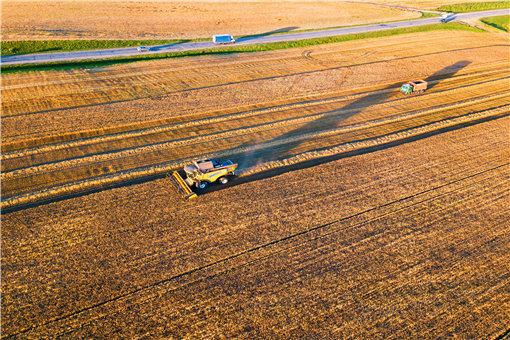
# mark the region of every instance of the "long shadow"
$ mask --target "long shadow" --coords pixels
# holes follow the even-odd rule
[[[273,35],[276,34],[289,32],[299,28],[300,27],[294,26],[289,26],[291,27],[287,27],[267,32],[259,34],[249,35],[243,36],[236,39],[239,42],[252,40],[260,37]]]
[[[329,111],[321,112],[322,117],[308,123],[299,128],[286,133],[263,144],[268,144],[268,147],[257,148],[257,151],[243,155],[239,163],[241,169],[249,168],[263,162],[279,160],[286,157],[292,156],[291,151],[303,143],[310,141],[313,137],[286,142],[285,141],[304,134],[317,133],[325,132],[335,127],[342,122],[362,112],[367,107],[381,103],[389,96],[392,95],[393,91],[386,91],[397,87],[401,84],[392,84],[387,87],[382,89],[376,93],[365,96],[343,107]],[[444,79],[452,76],[456,73],[471,63],[468,61],[460,61],[436,72],[424,80],[428,82]],[[428,88],[429,90],[436,85],[430,84]]]
[[[300,163],[272,169],[236,179],[224,185],[218,184],[213,184],[197,194],[201,195],[250,182],[269,178],[283,174],[287,172],[309,168],[322,164],[342,159],[371,153],[387,149],[426,138],[442,134],[447,132],[454,131],[479,124],[510,116],[510,113],[503,112],[498,115],[480,118],[472,121],[460,123],[456,125],[450,126],[408,137],[395,141],[384,144],[369,147],[357,150],[349,151],[334,155],[306,161]]]
[[[151,51],[156,51],[163,50],[170,47],[179,45],[187,43],[191,41],[190,39],[183,39],[173,43],[164,45],[160,45],[151,47]]]
[[[441,20],[441,22],[446,23],[450,22],[456,19],[457,17],[457,15],[455,14],[449,14],[448,16]]]
[[[469,61],[459,61],[436,72],[432,75],[424,79],[425,81],[429,82],[447,79],[453,76],[461,70],[468,66],[471,62]],[[439,82],[435,84],[432,84],[429,83],[428,87],[428,91],[429,90],[438,84]]]
[[[226,185],[212,185],[198,194],[202,194],[253,181],[273,177],[290,171],[307,168],[340,159],[385,149],[431,136],[502,117],[509,114],[504,114],[493,117],[483,118],[472,122],[464,123],[451,127],[447,127],[436,131],[430,132],[389,143],[321,158],[309,160],[298,164],[273,169],[252,175],[236,179]],[[361,112],[369,105],[375,105],[385,100],[393,92],[389,91],[379,91],[383,93],[371,94],[361,98],[341,108],[325,112],[324,116],[301,127],[276,138],[267,143],[283,141],[290,137],[310,132],[322,132]],[[257,164],[261,161],[265,162],[284,158],[293,149],[309,139],[283,143],[277,148],[270,146],[262,148],[253,153],[233,154],[230,159],[239,164],[241,168],[248,168]],[[113,188],[141,183],[163,177],[163,174],[138,179],[74,193],[45,200],[2,209],[1,215],[8,213],[80,196]],[[429,82],[448,79],[471,63],[467,61],[460,61],[436,72],[432,75],[424,79]],[[399,84],[392,84],[382,90],[396,88]],[[435,84],[429,84],[429,89],[433,88]],[[342,115],[342,111],[348,111]]]
[[[370,153],[386,149],[448,132],[457,130],[482,123],[510,116],[509,113],[504,112],[495,116],[485,117],[472,121],[466,122],[413,136],[385,144],[370,147],[359,150],[350,151],[343,153],[307,161],[297,164],[273,169],[236,179],[224,185],[216,184],[210,186],[197,194],[201,195],[231,187],[250,182],[269,178],[280,175],[287,172],[313,167],[322,164],[341,159]],[[143,183],[162,178],[168,177],[168,174],[158,174],[136,179],[103,186],[103,187],[94,188],[37,201],[1,209],[0,214],[2,215],[44,205],[51,203],[84,196],[95,193],[119,187],[124,187]],[[173,186],[170,182],[167,186]]]

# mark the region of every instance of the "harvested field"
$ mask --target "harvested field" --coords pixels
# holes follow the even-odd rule
[[[50,336],[70,338],[117,336],[122,337],[284,337],[394,337],[417,338],[457,337],[494,338],[507,330],[510,302],[508,206],[509,192],[509,117],[459,129],[380,151],[347,158],[210,193],[184,203],[166,179],[110,190],[8,214],[2,220],[3,335],[44,338]]]
[[[2,288],[2,335],[6,338],[361,338],[500,338],[510,333],[510,237],[508,204],[510,197],[510,128],[508,35],[467,32],[429,32],[279,51],[155,61],[98,69],[2,75]],[[241,175],[224,187],[212,186],[193,200],[184,201],[165,174],[190,160],[209,156],[232,159],[240,164]],[[397,91],[404,80],[427,79],[430,88],[422,94],[406,96]]]
[[[423,10],[438,10],[442,6],[447,5],[467,3],[490,2],[490,0],[415,0],[411,1],[407,0],[357,0],[360,2],[377,3],[383,5],[391,5]]]
[[[370,4],[339,2],[303,1],[276,2],[272,1],[252,1],[248,2],[230,1],[157,1],[149,2],[127,1],[9,1],[2,1],[2,40],[106,39],[173,39],[208,38],[215,34],[227,33],[237,35],[264,34],[301,29],[311,29],[364,24],[385,21],[402,20],[420,17],[419,13]],[[43,7],[45,11],[32,11],[38,7]]]
[[[506,114],[508,110],[508,40],[501,37],[482,34],[485,39],[475,39],[480,33],[457,32],[453,43],[450,32],[401,35],[397,41],[393,38],[376,39],[299,49],[242,55],[159,61],[130,66],[119,66],[91,73],[86,71],[52,72],[5,76],[3,81],[2,122],[2,189],[5,207],[75,191],[87,190],[116,182],[161,174],[177,168],[197,157],[230,157],[240,163],[240,170],[248,174],[271,168],[391,141],[467,121]],[[416,78],[425,78],[431,88],[421,96],[404,96],[397,91],[401,82]]]

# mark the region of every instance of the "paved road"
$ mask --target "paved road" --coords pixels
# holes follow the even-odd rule
[[[142,54],[152,54],[212,48],[218,47],[209,41],[203,42],[196,42],[166,45],[152,46],[150,52],[138,52],[136,47],[111,49],[67,52],[23,55],[11,56],[5,56],[1,57],[1,64],[6,65],[23,64],[78,60],[131,56]],[[335,36],[357,33],[361,33],[416,26],[439,23],[441,19],[439,16],[433,18],[429,18],[382,24],[369,25],[317,31],[285,34],[268,36],[249,37],[236,40],[236,45],[243,45],[276,42],[301,40],[315,38]],[[459,21],[465,19],[479,18],[492,16],[507,15],[510,13],[508,9],[496,10],[458,14],[449,14],[447,21]]]

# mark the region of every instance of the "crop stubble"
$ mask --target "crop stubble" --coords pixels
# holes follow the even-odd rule
[[[490,2],[485,0],[472,0],[468,1],[462,0],[438,0],[440,1],[428,0],[422,1],[418,0],[410,2],[406,0],[374,0],[376,1],[368,0],[360,0],[364,2],[369,2],[382,4],[389,5],[402,6],[407,8],[411,8],[425,10],[438,10],[441,6],[446,5],[466,3],[485,2]]]
[[[422,337],[466,335],[491,338],[505,331],[508,307],[508,201],[509,117],[504,117],[405,144],[233,186],[201,195],[198,200],[183,202],[166,178],[114,189],[2,215],[2,329],[5,335],[83,337],[97,336],[230,337],[311,337],[372,336]],[[122,66],[91,74],[55,72],[41,73],[47,78],[6,76],[2,140],[2,186],[19,181],[11,190],[21,192],[24,185],[43,189],[45,181],[61,183],[89,177],[108,165],[121,170],[185,157],[189,151],[195,156],[223,148],[228,153],[238,139],[247,144],[268,141],[279,147],[245,154],[246,161],[279,159],[334,148],[340,143],[355,143],[461,118],[492,111],[507,114],[508,75],[507,40],[463,32],[452,42],[451,33],[427,33],[398,38],[409,43],[403,48],[392,39],[371,40],[371,48],[357,42],[253,55],[245,67],[241,56],[201,58],[192,66],[181,60],[152,62],[137,66]],[[432,88],[421,96],[404,97],[396,93],[397,81],[433,75]],[[54,90],[78,98],[84,94],[73,82],[81,80],[92,96],[74,109],[70,101],[51,98]],[[108,104],[115,93],[109,93],[105,81],[131,88],[124,102]],[[138,93],[142,83],[150,95],[163,85],[177,92],[154,100]],[[38,94],[25,108],[11,99],[31,92],[36,84]],[[187,138],[199,138],[207,131],[202,144],[187,144]],[[188,80],[177,70],[189,68],[196,70]],[[174,153],[164,143],[182,143]],[[233,99],[230,107],[213,95],[224,93],[220,99]],[[213,72],[218,65],[226,69],[225,77]],[[123,152],[133,152],[133,159],[118,157]],[[48,102],[37,108],[37,96]],[[92,166],[103,157],[112,161]],[[60,102],[61,109],[44,111]],[[274,91],[285,85],[286,93]],[[328,134],[331,128],[345,129]],[[314,138],[299,140],[308,133]]]
[[[489,58],[500,43],[507,44],[504,39],[486,40],[473,38],[472,34],[455,32],[456,39],[452,40],[452,32],[400,36],[397,42],[394,38],[376,39],[321,46],[310,49],[300,49],[239,55],[231,57],[212,57],[198,58],[191,62],[185,59],[144,63],[139,66],[125,66],[105,69],[104,71],[38,72],[31,74],[4,76],[2,111],[3,117],[19,116],[14,123],[22,129],[16,129],[12,119],[4,119],[2,143],[16,140],[87,129],[95,129],[163,118],[218,109],[220,101],[224,107],[233,108],[307,95],[366,86],[372,82],[380,83],[379,74],[389,81],[401,81],[403,77],[432,74],[438,70],[440,65],[460,61],[458,56],[467,53],[480,64],[484,61],[506,61],[506,55],[500,51],[500,57]],[[21,135],[20,130],[26,134],[24,127],[30,121],[30,135]],[[74,124],[69,123],[69,117],[73,118]]]
[[[472,46],[473,33],[458,33],[459,38],[452,44],[450,33],[436,33],[432,41],[429,35],[419,34],[406,37],[413,48],[403,49],[391,39],[374,39],[370,48],[358,42],[317,47],[315,51],[301,49],[255,54],[243,62],[241,56],[204,58],[187,62],[182,60],[150,63],[142,67],[122,67],[87,75],[60,72],[50,73],[47,79],[29,76],[26,83],[20,83],[17,76],[9,77],[4,81],[3,126],[3,142],[2,185],[4,197],[23,196],[22,200],[33,200],[32,192],[48,196],[47,188],[62,186],[61,192],[94,186],[93,179],[99,176],[109,176],[108,182],[115,179],[115,174],[124,171],[126,178],[160,173],[180,166],[191,158],[215,155],[238,157],[243,172],[266,161],[277,161],[314,150],[330,148],[347,143],[385,136],[444,120],[497,108],[506,102],[508,75],[504,40],[500,38],[480,39],[478,45]],[[390,81],[401,80],[403,69],[408,70],[411,65],[419,65],[420,70],[434,67],[435,73],[429,74],[431,90],[419,97],[405,97],[397,93],[398,84]],[[166,90],[172,93],[155,100],[139,99],[138,86],[146,92]],[[119,104],[107,104],[116,94],[117,84],[123,84],[126,98]],[[84,103],[54,100],[53,92],[60,92],[57,98],[81,98]],[[179,101],[172,92],[187,98],[191,92],[198,92],[190,101]],[[34,111],[29,99],[22,102],[16,98],[31,97],[33,103],[44,107]],[[389,80],[384,83],[371,83],[376,76]],[[222,91],[222,95],[212,104],[210,96]],[[25,132],[42,135],[35,139],[27,138]],[[81,107],[58,110],[59,105]],[[170,105],[183,107],[166,111]],[[53,125],[52,120],[60,116],[66,120],[59,119]],[[46,110],[44,104],[58,109]],[[283,88],[286,94],[273,92]],[[469,60],[463,60],[465,53],[469,53]],[[89,92],[94,94],[91,99],[86,96]],[[350,46],[348,55],[343,50]]]
[[[505,208],[508,198],[508,117],[371,154],[345,159],[208,194],[195,201],[183,203],[165,179],[131,187],[124,187],[6,215],[3,219],[4,313],[3,334],[11,334],[28,328],[30,324],[46,324],[29,331],[26,335],[58,334],[65,329],[70,337],[119,333],[131,337],[149,331],[151,335],[177,336],[208,336],[216,334],[231,336],[283,335],[296,331],[304,335],[353,334],[360,336],[392,333],[417,336],[429,329],[434,336],[452,331],[476,335],[496,334],[504,325],[504,308],[509,302],[505,292],[509,285],[505,262],[508,258],[508,213]],[[469,324],[461,321],[470,317],[474,306],[478,310]],[[450,310],[448,319],[439,316]],[[299,323],[304,329],[292,330]]]

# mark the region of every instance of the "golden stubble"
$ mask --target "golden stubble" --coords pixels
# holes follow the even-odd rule
[[[276,31],[284,31],[364,24],[385,21],[409,19],[419,17],[418,13],[369,4],[355,4],[344,2],[323,2],[303,1],[281,2],[256,1],[252,2],[190,2],[168,1],[160,2],[112,1],[6,1],[2,3],[2,40],[100,39],[178,39],[205,38],[215,34],[227,33],[236,35],[259,34]]]

